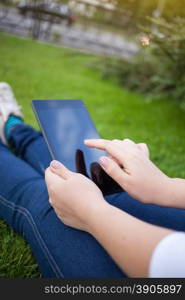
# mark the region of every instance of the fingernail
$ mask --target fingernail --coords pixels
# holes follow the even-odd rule
[[[84,144],[88,143],[88,141],[90,140],[86,139],[84,140]]]
[[[51,164],[49,165],[55,169],[60,169],[62,165],[59,161],[55,160],[54,160],[50,163]]]
[[[109,163],[109,159],[105,156],[101,157],[100,157],[99,161],[101,166],[104,168],[107,168]]]

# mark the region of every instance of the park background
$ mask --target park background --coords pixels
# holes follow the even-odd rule
[[[148,0],[114,0],[110,1],[102,0],[36,1],[0,0],[0,81],[6,81],[11,85],[19,102],[22,107],[26,122],[38,129],[37,124],[31,108],[31,99],[81,99],[85,102],[101,136],[110,139],[118,139],[129,138],[137,142],[144,142],[148,144],[152,159],[168,176],[185,178],[185,140],[184,136],[185,120],[185,13],[185,0]],[[0,221],[0,277],[41,277],[40,273],[28,245],[2,221]]]

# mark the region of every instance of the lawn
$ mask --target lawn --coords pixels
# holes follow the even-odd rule
[[[149,146],[152,158],[159,167],[170,176],[177,177],[185,177],[185,140],[184,136],[185,124],[185,112],[179,108],[179,106],[168,99],[164,99],[148,102],[143,96],[124,90],[110,81],[102,79],[99,73],[90,68],[91,64],[100,63],[100,60],[95,56],[78,52],[63,48],[56,47],[18,38],[0,33],[0,81],[6,81],[11,84],[15,92],[17,98],[22,106],[25,117],[25,121],[38,128],[30,105],[32,99],[81,99],[85,102],[101,136],[105,138],[117,138],[122,139],[127,137],[132,139],[137,142],[146,142]],[[40,276],[37,266],[32,256],[29,248],[24,241],[9,229],[4,222],[0,221],[0,277],[36,277]]]

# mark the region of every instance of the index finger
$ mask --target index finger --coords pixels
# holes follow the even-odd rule
[[[86,139],[85,141],[84,139],[84,144],[88,146],[88,147],[95,148],[102,150],[106,150],[106,148],[110,142],[109,140],[101,139]]]
[[[85,140],[84,142],[88,147],[95,148],[102,150],[104,150],[114,158],[121,164],[126,164],[127,152],[120,148],[116,141],[112,141],[103,139],[92,139],[90,140]]]

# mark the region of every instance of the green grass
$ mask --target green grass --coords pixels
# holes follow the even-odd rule
[[[22,106],[26,121],[38,129],[30,104],[32,99],[80,99],[84,100],[97,127],[102,137],[107,138],[130,138],[137,142],[146,142],[149,146],[151,153],[151,157],[160,168],[169,175],[175,177],[185,177],[185,140],[184,136],[185,124],[185,119],[184,112],[176,104],[169,100],[164,99],[159,101],[148,102],[141,96],[137,94],[129,92],[115,85],[110,81],[103,80],[98,73],[89,68],[90,64],[99,62],[96,56],[91,55],[87,55],[67,49],[59,48],[49,45],[40,44],[30,40],[25,40],[0,33],[0,81],[8,81],[12,86],[17,98]],[[40,276],[36,265],[29,248],[21,238],[19,237],[1,221],[0,226],[0,277],[36,277]]]

